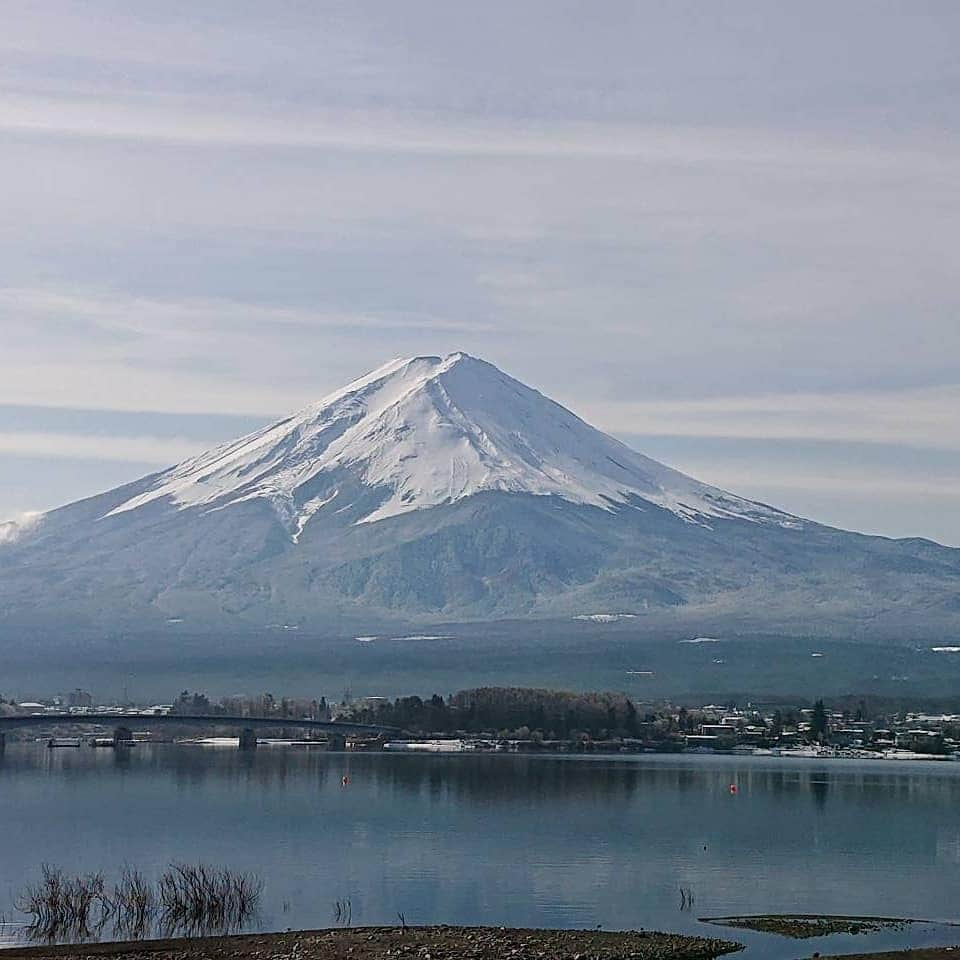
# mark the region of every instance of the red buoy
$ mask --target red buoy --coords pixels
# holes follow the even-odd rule
[[[732,796],[733,795],[737,794],[738,790],[736,784],[730,784],[729,787],[729,792]]]

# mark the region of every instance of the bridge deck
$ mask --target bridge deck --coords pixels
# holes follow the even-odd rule
[[[358,734],[380,735],[384,734],[399,735],[400,729],[385,726],[294,718],[205,715],[105,713],[75,714],[64,713],[60,714],[32,714],[0,717],[0,731],[32,726],[73,725],[129,725],[138,723],[148,726],[182,725],[201,726],[222,726],[244,728],[290,728],[313,729],[341,735]]]

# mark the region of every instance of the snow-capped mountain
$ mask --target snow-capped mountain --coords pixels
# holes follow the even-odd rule
[[[335,616],[438,620],[691,610],[853,620],[865,614],[950,623],[960,620],[960,552],[923,541],[893,541],[834,530],[709,486],[639,454],[483,360],[460,354],[395,360],[278,423],[114,491],[0,529],[0,625],[66,621],[111,626],[185,620],[199,628],[220,629],[225,623],[315,625]]]
[[[295,542],[321,509],[347,509],[336,479],[344,472],[367,488],[384,492],[382,501],[354,522],[368,523],[464,499],[486,490],[556,497],[609,510],[638,498],[695,523],[721,517],[791,525],[795,518],[710,487],[639,454],[488,363],[459,352],[445,357],[396,359],[289,418],[196,457],[158,475],[146,490],[110,510],[110,517],[162,500],[180,508],[223,509],[254,498],[270,503]],[[302,492],[308,484],[323,491],[304,499]]]

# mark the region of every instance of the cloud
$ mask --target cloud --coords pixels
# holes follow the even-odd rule
[[[712,459],[699,461],[685,460],[683,469],[720,486],[741,494],[745,491],[769,491],[771,495],[778,493],[831,493],[839,496],[854,495],[865,499],[880,500],[890,497],[933,497],[951,499],[960,504],[960,474],[927,476],[907,469],[900,472],[889,466],[883,471],[872,468],[841,467],[831,464],[821,468],[798,469],[792,465],[779,468],[775,465],[735,464]]]
[[[583,414],[609,431],[657,436],[720,438],[809,440],[875,443],[960,451],[960,432],[957,428],[957,412],[960,408],[960,384],[926,388],[864,392],[768,394],[657,402],[647,401],[584,404]]]
[[[0,357],[0,404],[112,411],[151,411],[167,413],[196,413],[264,415],[281,415],[306,405],[328,391],[312,392],[303,385],[299,388],[239,377],[194,375],[190,372],[137,366],[88,358],[80,362],[65,358],[48,361],[25,361],[7,364]]]
[[[779,168],[785,171],[849,170],[862,175],[908,170],[923,176],[950,176],[959,159],[960,141],[947,135],[930,135],[924,143],[908,146],[880,135],[865,139],[836,134],[797,133],[748,128],[626,123],[516,121],[415,111],[321,109],[252,111],[210,97],[46,96],[8,94],[0,104],[0,129],[10,134],[223,148],[346,150],[350,152],[565,160],[625,158],[655,164],[726,168],[742,172],[745,167]]]
[[[172,437],[105,435],[88,435],[79,433],[17,432],[0,432],[0,454],[10,456],[75,460],[80,459],[127,462],[168,466],[198,453],[214,445],[214,441],[207,443],[196,440]]]
[[[264,305],[221,298],[160,298],[106,291],[88,291],[6,287],[0,289],[0,310],[9,315],[21,315],[34,325],[49,317],[62,324],[66,317],[74,326],[84,324],[115,332],[157,335],[165,338],[189,341],[196,338],[198,332],[212,329],[249,330],[283,327],[367,329],[371,330],[424,329],[451,331],[477,328],[477,324],[444,317],[395,312],[382,314],[314,309],[276,303]]]
[[[364,343],[371,369],[385,358],[377,344],[394,342],[401,336],[431,343],[439,336],[456,342],[465,335],[483,335],[487,325],[411,309],[353,310],[278,302],[261,303],[218,297],[157,297],[100,289],[37,287],[0,287],[0,325],[3,329],[4,349],[0,354],[0,403],[81,409],[265,415],[283,415],[317,399],[364,372],[365,360],[351,359],[349,348],[333,349],[338,338],[346,344]]]

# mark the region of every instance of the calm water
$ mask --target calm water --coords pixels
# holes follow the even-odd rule
[[[47,861],[71,871],[115,871],[126,862],[153,874],[171,860],[206,861],[257,872],[266,880],[261,921],[265,930],[333,925],[335,900],[350,898],[354,924],[393,923],[402,911],[408,923],[478,923],[504,925],[664,929],[724,935],[723,928],[705,927],[697,917],[775,912],[830,913],[956,919],[960,913],[960,764],[820,761],[732,757],[527,758],[518,756],[342,754],[266,747],[249,756],[234,750],[181,746],[137,747],[126,756],[103,750],[11,745],[0,762],[0,912],[11,918],[16,890]],[[739,931],[730,936],[753,944],[752,953],[785,957],[809,955],[819,942],[752,937]],[[884,934],[882,943],[960,940],[944,929],[916,928],[909,934]],[[864,947],[864,940],[839,937],[828,943],[833,951]],[[681,910],[680,886],[694,891],[693,909]]]

